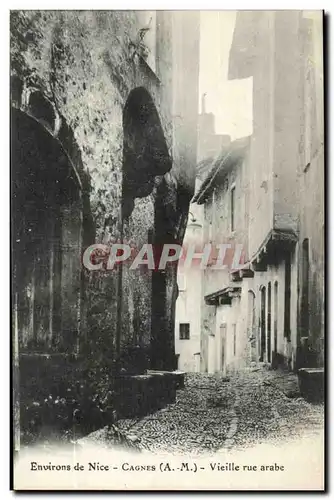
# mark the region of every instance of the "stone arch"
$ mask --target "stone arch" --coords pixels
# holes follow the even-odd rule
[[[162,246],[166,242],[166,234],[170,231],[166,208],[166,186],[164,176],[172,169],[172,163],[159,115],[153,99],[145,87],[137,87],[131,91],[126,101],[123,113],[123,168],[122,191],[122,212],[120,233],[123,240],[125,225],[129,231],[129,221],[134,211],[134,202],[136,198],[148,198],[147,202],[151,205],[151,221],[145,229],[146,233],[146,241],[154,246],[156,262],[159,258]],[[134,301],[139,303],[139,294],[145,297],[145,303],[144,308],[151,309],[150,322],[150,332],[141,333],[141,337],[146,336],[150,339],[138,338],[137,332],[133,332],[138,343],[146,346],[149,341],[150,368],[162,368],[168,356],[165,348],[167,326],[166,311],[168,282],[165,271],[156,269],[139,282],[133,284],[131,291],[134,295]],[[124,330],[122,310],[126,298],[122,297],[125,281],[130,282],[134,277],[127,272],[124,266],[119,266],[118,292],[117,351],[121,354],[122,347],[121,334]],[[141,317],[145,312],[136,307],[132,321],[133,328],[140,328],[148,321]],[[144,227],[140,237],[145,237]],[[132,241],[133,234],[126,234]],[[156,188],[152,197],[153,189]]]
[[[12,107],[11,122],[12,130],[11,149],[12,207],[13,291],[14,305],[17,317],[17,332],[21,352],[31,353],[37,351],[41,353],[60,352],[77,353],[80,331],[80,314],[82,291],[82,281],[80,256],[82,247],[82,185],[77,172],[62,145],[52,134],[51,127],[47,127],[28,113]]]
[[[76,366],[74,360],[82,351],[81,346],[86,326],[83,296],[85,292],[84,273],[81,264],[82,246],[86,247],[95,241],[95,229],[90,207],[90,178],[83,168],[80,150],[75,140],[73,132],[54,104],[39,89],[27,86],[25,81],[13,74],[11,81],[11,218],[12,277],[11,282],[13,321],[12,339],[13,344],[13,382],[15,389],[15,446],[19,449],[20,441],[31,437],[31,422],[28,411],[21,408],[28,408],[32,398],[41,401],[51,393],[58,395],[69,383]],[[37,427],[43,426],[43,420],[38,419]]]
[[[81,152],[74,136],[73,130],[68,124],[64,116],[60,114],[59,110],[52,100],[47,97],[41,89],[29,85],[17,75],[13,74],[11,77],[11,96],[12,110],[20,111],[36,122],[52,136],[59,146],[71,167],[80,185],[82,197],[83,209],[83,236],[84,246],[87,246],[95,242],[95,226],[91,212],[90,201],[90,195],[91,187],[89,174],[84,170],[81,156]]]

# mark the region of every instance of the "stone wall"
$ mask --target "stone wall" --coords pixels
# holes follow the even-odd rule
[[[128,347],[149,350],[157,328],[168,350],[158,354],[168,360],[166,368],[171,365],[174,354],[174,313],[177,291],[175,270],[168,271],[165,283],[162,322],[155,328],[151,320],[156,317],[152,303],[152,271],[120,269],[89,272],[80,265],[80,253],[92,243],[110,244],[116,241],[132,242],[137,250],[146,242],[178,240],[182,242],[186,224],[189,202],[194,190],[197,123],[198,53],[198,13],[174,12],[151,12],[153,19],[150,41],[152,51],[147,59],[138,44],[138,31],[148,23],[147,12],[123,11],[12,11],[11,16],[11,101],[14,108],[42,128],[60,150],[78,184],[79,211],[67,225],[71,233],[78,231],[81,238],[77,256],[81,282],[76,285],[77,308],[70,308],[72,321],[77,323],[79,336],[70,347],[71,352],[92,356],[97,363],[102,362],[113,367],[115,359],[123,356],[124,368],[136,371],[151,367],[147,356],[141,366],[130,367],[125,363]],[[71,276],[72,259],[65,266],[64,276]],[[137,108],[128,112],[134,92]],[[54,158],[50,167],[57,171],[59,160]],[[193,61],[190,68],[183,65],[184,60]],[[66,263],[68,248],[61,249]]]
[[[325,268],[324,254],[325,250],[324,236],[325,226],[325,175],[324,133],[323,56],[322,12],[315,12],[303,13],[301,37],[301,42],[304,49],[303,64],[301,68],[301,78],[303,82],[302,93],[303,105],[301,117],[301,124],[298,186],[299,194],[299,231],[298,254],[299,259],[298,274],[298,285],[300,292],[298,299],[298,333],[300,338],[305,337],[305,327],[309,329],[307,333],[309,349],[317,354],[316,360],[313,356],[313,363],[324,366],[325,304],[325,288],[324,284]],[[308,241],[308,261],[309,267],[307,289],[303,269],[305,263],[305,253],[302,246]],[[308,326],[303,319],[306,311],[303,305],[303,296],[306,287],[308,296]]]

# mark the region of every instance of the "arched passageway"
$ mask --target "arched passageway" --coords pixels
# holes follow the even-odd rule
[[[12,109],[11,167],[12,203],[12,256],[13,278],[12,282],[13,300],[16,317],[16,326],[20,353],[74,353],[78,350],[80,318],[82,213],[81,190],[76,174],[60,144],[39,122],[17,109]]]
[[[155,177],[164,175],[170,170],[172,165],[161,124],[156,108],[151,96],[145,88],[140,87],[131,91],[125,105],[123,115],[123,128],[124,136],[123,159],[122,214],[123,219],[128,218],[132,212],[134,199],[148,196],[153,190]]]

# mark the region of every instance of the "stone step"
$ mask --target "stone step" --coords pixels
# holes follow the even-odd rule
[[[324,400],[324,368],[300,368],[298,371],[298,378],[301,395],[307,400],[311,402],[319,402]]]
[[[171,371],[153,370],[147,370],[148,375],[149,374],[155,374],[160,373],[165,375],[171,377],[172,380],[174,380],[176,387],[176,389],[180,389],[184,388],[185,372],[178,370]]]
[[[119,418],[130,418],[147,415],[164,407],[171,403],[175,402],[176,394],[176,381],[170,372],[153,372],[140,375],[121,375],[118,381],[117,400],[117,412]]]

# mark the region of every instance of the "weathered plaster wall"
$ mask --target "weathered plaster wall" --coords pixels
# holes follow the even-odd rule
[[[249,176],[249,184],[250,188],[249,199],[249,258],[255,254],[273,225],[272,174],[272,146],[271,127],[273,123],[272,112],[272,105],[273,85],[271,71],[271,60],[272,42],[270,12],[256,12],[255,24],[257,33],[254,39],[254,45],[249,62],[253,79],[253,131],[250,149]]]
[[[205,204],[204,213],[205,213],[204,226],[204,243],[210,243],[214,246],[225,244],[232,245],[226,251],[224,262],[228,268],[217,270],[208,268],[204,270],[205,281],[204,290],[205,295],[212,293],[229,285],[230,279],[230,271],[235,255],[238,255],[236,245],[242,245],[242,253],[240,256],[240,263],[247,262],[248,256],[248,223],[249,215],[248,202],[250,194],[249,192],[248,177],[250,169],[248,155],[246,154],[244,160],[237,163],[232,170],[222,177],[214,193]],[[231,230],[231,189],[234,188],[234,231]]]
[[[324,212],[325,180],[324,134],[323,53],[322,12],[303,12],[301,39],[304,50],[303,64],[301,70],[303,80],[302,93],[304,105],[302,109],[301,122],[299,169],[298,185],[300,202],[299,209],[299,234],[298,255],[299,259],[298,276],[298,287],[301,292],[303,288],[302,268],[303,264],[303,257],[302,246],[305,239],[309,240],[309,331],[310,347],[318,353],[317,364],[322,367],[324,363],[324,346],[325,320],[324,316],[325,302],[324,276],[325,270],[324,254],[325,250],[324,236],[325,226]],[[298,333],[300,337],[305,335],[301,329],[302,317],[302,298],[300,293],[298,300]]]
[[[84,167],[91,177],[91,207],[97,229],[97,235],[100,239],[106,236],[104,224],[106,220],[112,234],[117,218],[121,196],[122,151],[123,145],[122,116],[124,104],[131,90],[143,84],[152,95],[159,113],[167,144],[171,147],[172,138],[171,129],[170,96],[160,88],[156,78],[148,76],[137,62],[131,60],[130,41],[135,39],[139,26],[139,14],[130,11],[118,12],[81,11],[77,12],[44,11],[46,12],[12,12],[12,65],[13,73],[18,75],[25,84],[36,86],[53,102],[72,130],[81,152]],[[162,59],[166,64],[160,62],[158,77],[171,79],[171,60],[168,53]],[[161,51],[165,50],[166,42],[161,47]],[[166,37],[165,30],[160,36]]]
[[[231,59],[231,78],[253,76],[253,99],[254,121],[250,158],[249,243],[250,257],[255,253],[272,227],[283,230],[293,230],[298,236],[297,252],[292,254],[291,295],[291,345],[281,350],[295,363],[297,347],[301,337],[309,337],[310,348],[318,352],[318,365],[323,364],[324,338],[324,125],[322,12],[318,11],[266,11],[255,13],[246,12],[238,14]],[[305,312],[302,308],[303,282],[302,276],[303,262],[302,244],[307,238],[309,242],[308,312],[309,322],[308,332],[302,332]],[[245,37],[253,35],[253,43],[251,49],[245,42]],[[251,25],[256,26],[256,33],[252,33]]]
[[[193,372],[199,369],[199,359],[202,326],[201,321],[201,309],[200,305],[203,298],[203,287],[202,289],[203,273],[195,261],[189,268],[184,266],[182,262],[178,266],[179,293],[176,305],[175,344],[175,351],[179,356],[179,368],[188,372]],[[191,217],[196,213],[196,209],[191,206],[191,214],[189,217],[188,224],[184,240],[184,247],[186,252],[188,245],[202,245],[202,230],[201,219],[196,219],[196,222],[191,223]],[[190,323],[190,339],[179,339],[180,323]]]
[[[297,231],[298,207],[298,191],[297,182],[299,143],[298,139],[300,128],[300,118],[303,105],[302,93],[303,79],[300,71],[302,52],[299,42],[300,20],[300,12],[277,11],[273,19],[274,40],[271,54],[272,62],[272,77],[273,81],[272,90],[273,94],[272,111],[273,121],[269,123],[273,138],[272,143],[272,160],[274,219],[274,227],[280,230]]]
[[[324,277],[325,267],[324,254],[325,250],[324,233],[325,229],[324,224],[324,153],[322,148],[311,163],[309,170],[301,179],[301,197],[303,201],[300,217],[300,242],[298,248],[300,261],[299,272],[299,286],[301,291],[303,285],[302,281],[302,264],[303,260],[302,243],[306,237],[309,241],[309,319],[310,317],[309,330],[310,346],[319,353],[318,363],[321,365],[324,361],[324,344],[325,322],[324,314],[325,304],[325,298]],[[302,313],[300,295],[298,304],[299,308],[299,315]],[[300,326],[302,317],[300,318],[299,325]],[[304,334],[300,330],[300,335]]]
[[[202,291],[201,282],[202,278],[200,270],[195,268],[187,271],[185,285],[185,290],[179,291],[179,295],[176,306],[176,316],[177,322],[175,328],[175,351],[179,356],[179,369],[189,372],[194,372],[198,370],[197,361],[197,357],[200,352],[201,326],[201,313],[199,305],[202,298]],[[180,331],[180,323],[190,323],[190,339],[180,339],[179,333]]]
[[[203,300],[203,274],[197,265],[186,267],[184,265],[184,261],[182,257],[178,267],[178,280],[179,294],[176,302],[175,323],[175,352],[179,357],[178,368],[188,372],[199,371],[200,369],[202,320],[201,304]],[[203,245],[203,235],[204,207],[195,203],[191,203],[190,208],[187,227],[183,243],[184,257],[190,245],[197,245],[200,249]],[[181,340],[179,337],[179,327],[180,323],[190,323],[190,340]],[[200,185],[199,179],[196,179],[197,187]]]

